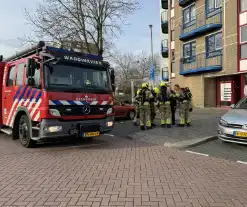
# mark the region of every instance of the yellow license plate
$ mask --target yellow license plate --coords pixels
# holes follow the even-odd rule
[[[235,134],[234,132],[235,136],[239,137],[243,137],[247,138],[247,132],[235,132]]]
[[[100,134],[99,130],[98,132],[88,132],[84,133],[84,137],[95,137],[100,135]]]

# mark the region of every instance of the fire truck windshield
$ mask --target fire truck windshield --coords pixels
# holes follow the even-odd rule
[[[111,91],[109,76],[107,69],[103,67],[81,67],[77,65],[71,64],[65,64],[61,62],[55,64],[50,63],[45,65],[45,87],[49,90],[55,91],[78,92],[84,92],[103,93],[107,93]]]

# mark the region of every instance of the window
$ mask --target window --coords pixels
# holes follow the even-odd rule
[[[207,50],[206,55],[208,57],[217,56],[221,55],[222,45],[222,32],[221,32],[219,33],[218,33],[211,35],[207,37],[206,38],[206,52]]]
[[[235,108],[240,109],[247,109],[247,98],[245,98],[243,99],[236,104]]]
[[[239,28],[241,29],[240,33],[241,34],[240,41],[242,43],[247,42],[247,26],[243,26]]]
[[[171,41],[174,41],[175,37],[174,36],[174,18],[171,18]]]
[[[38,70],[36,69],[33,77],[34,79],[34,86],[32,87],[39,88],[40,88],[40,69]]]
[[[240,46],[241,48],[241,59],[246,59],[247,57],[247,44],[244,44]]]
[[[246,11],[247,9],[247,0],[240,0],[240,12]]]
[[[171,73],[175,73],[175,62],[174,60],[171,64]]]
[[[183,55],[185,63],[186,63],[190,62],[195,61],[196,51],[196,41],[192,41],[192,42],[187,43],[183,45]]]
[[[175,39],[175,34],[174,30],[172,31],[171,32],[171,41],[174,41]]]
[[[193,4],[189,6],[183,10],[183,21],[184,27],[186,27],[191,26],[191,25],[196,23],[195,6],[195,4]]]
[[[171,50],[171,60],[174,61],[175,61],[175,50]]]
[[[24,69],[25,64],[24,63],[20,63],[18,66],[18,68],[16,80],[16,86],[21,86],[23,82],[22,83],[23,79]]]
[[[207,0],[207,13],[213,12],[213,11],[217,10],[222,7],[222,0]]]
[[[171,18],[171,30],[174,30],[174,18]]]
[[[6,86],[13,86],[14,85],[14,81],[15,71],[16,67],[15,66],[11,66],[9,69],[8,78]]]

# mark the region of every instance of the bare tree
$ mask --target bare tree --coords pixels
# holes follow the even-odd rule
[[[144,78],[148,78],[149,76],[149,68],[151,61],[151,56],[146,53],[142,51],[143,52],[137,53],[139,54],[127,53],[120,53],[114,52],[114,56],[113,57],[110,61],[116,72],[116,83],[121,90],[123,90],[124,93],[129,94],[131,85],[130,86],[130,81],[133,80],[137,83],[138,87],[141,82],[142,82]],[[154,64],[157,70],[158,68],[159,70],[159,55],[155,53],[154,60]]]
[[[112,46],[114,37],[121,33],[121,26],[125,22],[125,18],[136,11],[139,7],[138,0],[45,0],[39,4],[35,12],[25,11],[26,19],[33,29],[36,38],[42,39],[45,38],[45,41],[62,44],[65,42],[77,42],[86,43],[81,47],[85,47],[88,53],[91,53],[90,48],[88,43],[92,43],[96,45],[98,54],[102,55],[108,48]],[[21,38],[24,42],[37,41],[33,37],[25,37]]]

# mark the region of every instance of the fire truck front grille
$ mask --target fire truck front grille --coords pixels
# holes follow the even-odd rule
[[[64,106],[50,106],[50,109],[56,109],[60,112],[61,116],[74,116],[91,115],[99,115],[106,114],[107,111],[110,106],[90,106],[90,110],[89,114],[88,111],[84,113],[83,106],[68,106],[62,105]]]

